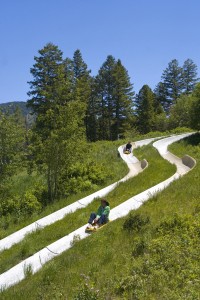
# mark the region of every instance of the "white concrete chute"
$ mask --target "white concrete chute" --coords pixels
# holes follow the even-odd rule
[[[95,199],[104,197],[110,192],[115,189],[120,182],[124,182],[134,176],[143,171],[143,168],[141,168],[141,164],[137,158],[132,153],[128,155],[123,153],[123,146],[120,146],[118,149],[120,155],[122,159],[126,162],[129,169],[129,173],[125,177],[118,181],[92,194],[80,199],[73,203],[53,213],[38,220],[27,226],[0,240],[0,252],[11,247],[15,244],[21,242],[27,234],[32,232],[40,228],[44,228],[45,226],[50,225],[64,218],[67,214],[75,212],[78,209],[85,207],[89,204]],[[135,148],[141,146],[146,145],[155,140],[157,138],[150,138],[152,139],[147,139],[135,142],[134,144]]]
[[[4,273],[0,275],[0,288],[6,288],[17,283],[25,278],[25,270],[27,266],[31,266],[32,272],[34,273],[41,269],[45,263],[73,246],[73,242],[76,240],[80,240],[86,238],[89,234],[85,233],[86,224],[62,238],[46,247],[32,256],[26,259],[20,263]],[[154,195],[166,188],[172,182],[178,178],[185,173],[180,174],[180,166],[177,166],[177,172],[172,176],[166,180],[160,183],[129,199],[111,210],[110,217],[111,220],[115,220],[122,217],[126,216],[130,211],[138,208],[146,201]],[[192,133],[169,138],[160,140],[159,143],[155,142],[154,145],[163,156],[166,154],[168,145],[187,136]],[[175,164],[177,162],[175,159]],[[187,170],[185,168],[184,172]]]
[[[184,138],[193,134],[194,133],[188,133],[184,134],[172,136],[165,138],[165,143],[162,143],[162,140],[159,140],[153,143],[153,145],[158,151],[163,158],[167,160],[171,163],[176,165],[177,169],[177,174],[182,175],[186,174],[191,168],[184,164],[182,159],[179,158],[173,154],[168,151],[168,146],[173,143],[179,141],[179,140]],[[193,166],[195,165],[195,160],[193,160],[192,158],[190,159],[194,161]]]

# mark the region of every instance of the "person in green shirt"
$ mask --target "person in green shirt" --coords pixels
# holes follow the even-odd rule
[[[92,212],[88,221],[88,225],[87,228],[90,228],[95,225],[98,227],[104,225],[102,224],[106,224],[109,220],[110,207],[108,201],[102,198],[100,207],[98,209],[97,213]]]

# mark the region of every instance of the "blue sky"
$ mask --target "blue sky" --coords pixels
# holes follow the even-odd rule
[[[51,42],[57,45],[63,52],[63,57],[72,57],[75,50],[80,48],[84,60],[92,71],[92,75],[96,75],[99,69],[109,54],[113,55],[116,59],[120,58],[122,62],[127,69],[136,92],[146,83],[153,89],[160,80],[163,71],[172,59],[176,58],[181,66],[187,58],[191,58],[200,70],[200,20],[199,16],[200,8],[200,0],[187,1],[183,0],[91,0],[0,0],[1,4],[0,9],[0,102],[17,101],[26,101],[29,88],[27,81],[31,80],[30,69],[34,63],[34,56],[38,56],[38,50],[43,48],[46,43]]]

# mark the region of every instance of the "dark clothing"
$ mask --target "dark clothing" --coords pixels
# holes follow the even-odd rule
[[[129,150],[130,151],[132,147],[132,146],[129,142],[126,146],[126,150]]]

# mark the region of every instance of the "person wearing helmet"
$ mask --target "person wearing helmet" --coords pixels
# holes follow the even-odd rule
[[[88,221],[88,224],[87,228],[90,228],[95,225],[97,228],[103,225],[104,224],[106,224],[109,220],[110,207],[108,202],[104,199],[103,200],[102,198],[100,207],[98,209],[97,213],[92,212]]]

